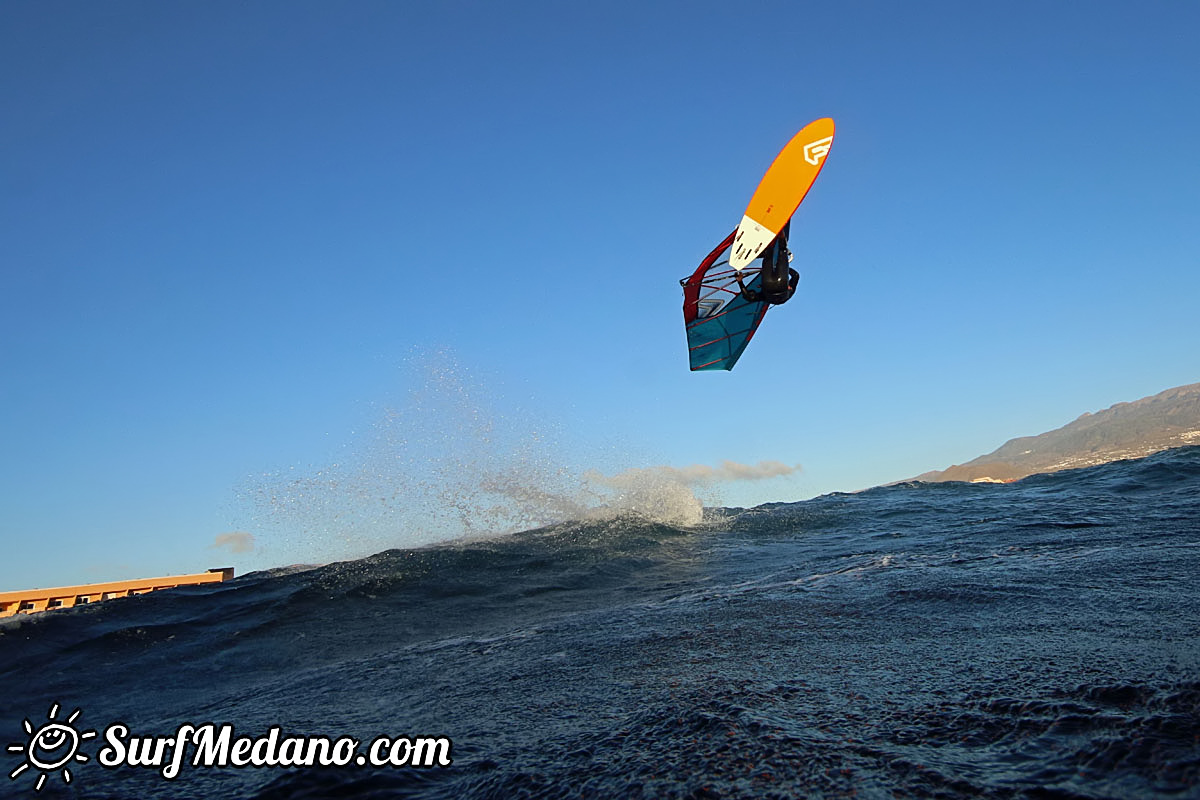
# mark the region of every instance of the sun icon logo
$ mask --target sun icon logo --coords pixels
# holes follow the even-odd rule
[[[76,762],[83,763],[88,762],[88,757],[77,752],[83,740],[94,738],[98,734],[93,730],[79,732],[73,724],[82,712],[78,708],[63,722],[56,721],[60,704],[54,703],[48,713],[48,722],[37,729],[28,718],[24,720],[23,727],[29,738],[27,743],[13,743],[6,748],[9,753],[22,753],[26,759],[8,775],[13,780],[31,767],[40,773],[34,790],[40,791],[49,775],[60,770],[63,781],[70,784],[72,776],[68,766]]]

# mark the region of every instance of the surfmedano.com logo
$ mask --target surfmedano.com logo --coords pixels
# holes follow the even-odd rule
[[[194,768],[345,767],[403,768],[451,767],[452,741],[445,737],[374,736],[363,752],[359,748],[361,741],[352,737],[304,736],[284,736],[280,726],[272,726],[264,737],[236,736],[232,724],[195,724],[184,723],[170,736],[135,736],[126,724],[114,723],[103,729],[104,745],[96,755],[96,762],[110,770],[126,767],[156,769],[165,781],[177,778],[186,764]],[[7,774],[12,782],[34,774],[34,790],[40,792],[50,778],[56,775],[69,785],[74,779],[70,767],[90,761],[88,755],[80,752],[82,743],[98,736],[95,730],[81,730],[75,725],[82,712],[77,708],[63,722],[58,719],[60,704],[51,705],[46,723],[37,727],[27,718],[22,722],[26,741],[10,743],[5,752],[21,756],[21,763]]]

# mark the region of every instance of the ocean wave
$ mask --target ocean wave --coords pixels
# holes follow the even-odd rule
[[[13,725],[57,702],[83,707],[91,720],[119,720],[165,733],[184,721],[227,720],[254,732],[277,724],[306,733],[438,733],[455,740],[455,764],[450,770],[193,772],[171,785],[147,771],[80,769],[71,790],[81,797],[421,797],[1103,797],[1196,796],[1200,781],[1200,447],[1145,458],[1001,485],[912,484],[744,509],[708,509],[699,524],[679,525],[628,513],[381,552],[363,559],[253,573],[222,584],[176,589],[0,622],[0,723]]]

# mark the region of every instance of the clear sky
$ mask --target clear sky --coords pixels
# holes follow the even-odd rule
[[[851,491],[957,463],[1098,409],[1200,379],[1196,356],[1200,319],[1199,4],[1191,2],[674,2],[8,2],[0,15],[0,590],[196,571],[230,562],[244,569],[329,557],[321,537],[348,537],[374,501],[408,527],[434,496],[450,504],[476,480],[472,459],[555,479],[576,471],[777,461],[802,468],[790,476],[718,486],[717,501],[743,505]],[[783,144],[804,124],[829,115],[839,127],[827,165],[792,224],[800,292],[771,314],[732,373],[689,373],[678,283],[737,223],[756,183]],[[255,552],[213,547],[220,534],[252,535]]]

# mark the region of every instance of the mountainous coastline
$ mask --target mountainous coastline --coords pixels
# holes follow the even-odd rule
[[[1084,414],[1065,426],[1039,435],[1014,438],[990,453],[945,470],[923,473],[912,480],[931,482],[957,481],[1000,482],[1012,481],[1034,474],[1091,466],[1118,460],[1143,457],[1168,448],[1200,444],[1200,382],[1170,389],[1136,401],[1119,403],[1102,411]]]

